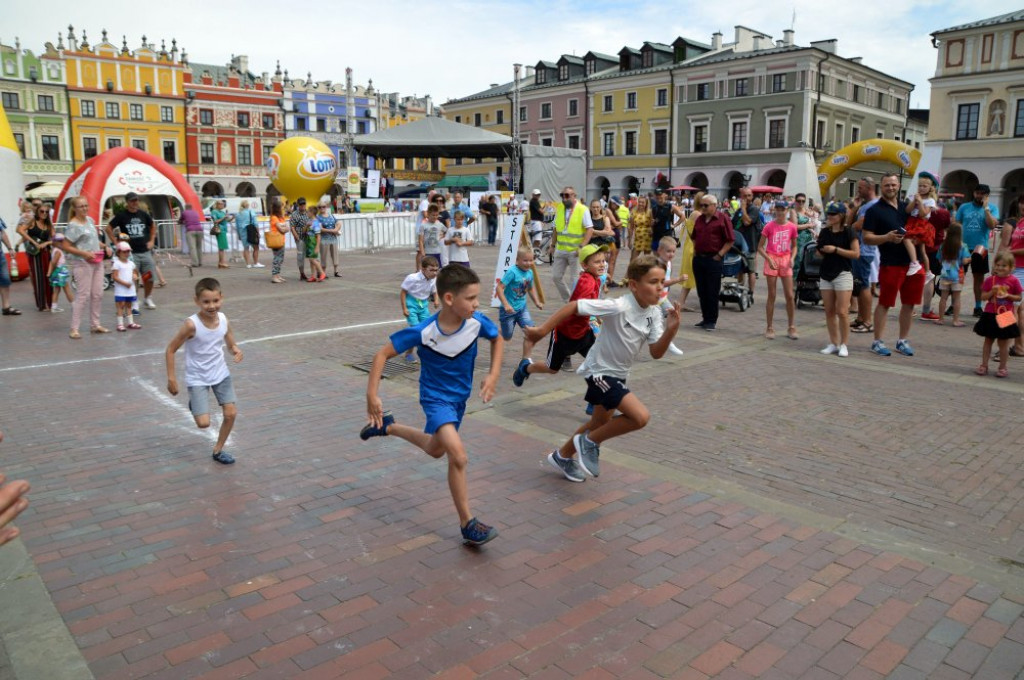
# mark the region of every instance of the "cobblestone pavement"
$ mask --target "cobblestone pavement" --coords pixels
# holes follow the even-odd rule
[[[973,376],[982,343],[969,330],[914,321],[915,357],[874,358],[864,335],[854,335],[850,359],[820,356],[825,336],[821,307],[798,311],[801,340],[763,340],[763,281],[753,310],[728,307],[713,334],[695,331],[688,313],[678,341],[686,356],[636,364],[630,386],[652,410],[649,427],[605,445],[601,478],[568,484],[543,459],[583,419],[582,382],[576,375],[534,376],[518,391],[508,378],[519,356],[519,338],[507,345],[500,394],[486,406],[475,395],[462,430],[470,455],[469,480],[473,508],[502,535],[480,551],[462,547],[442,464],[391,438],[360,443],[366,375],[351,366],[367,360],[401,322],[396,291],[414,256],[406,250],[371,255],[345,254],[344,279],[271,286],[267,270],[195,270],[223,280],[226,312],[246,355],[232,371],[241,413],[228,447],[240,462],[227,469],[210,461],[213,433],[195,430],[183,399],[166,394],[162,353],[182,318],[194,310],[187,270],[173,268],[137,332],[67,339],[68,316],[32,312],[0,322],[4,349],[1,468],[32,481],[31,507],[19,521],[25,546],[71,637],[96,678],[469,678],[985,678],[1024,678],[1024,487],[1019,418],[1024,399],[1024,360],[1014,359],[1009,380]],[[414,373],[385,381],[381,396],[402,422],[421,424]],[[34,680],[8,638],[0,635],[0,675]],[[0,603],[17,592],[17,581],[0,572]],[[13,287],[15,306],[31,308],[28,282]],[[496,250],[481,247],[472,254],[489,275]],[[549,295],[555,295],[546,266],[540,273]],[[112,300],[107,296],[104,321],[113,326]],[[490,360],[482,346],[479,369]]]

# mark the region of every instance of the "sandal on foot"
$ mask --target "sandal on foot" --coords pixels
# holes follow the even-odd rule
[[[974,371],[976,375],[983,376],[988,374],[988,365],[979,365]]]
[[[224,451],[220,451],[213,454],[212,456],[213,460],[224,465],[230,465],[235,463],[235,459],[231,455]]]
[[[775,339],[775,333],[773,329],[767,329],[764,335],[765,338],[771,340],[771,339]]]
[[[21,315],[22,313],[21,311],[15,308],[11,307],[7,307],[2,309],[2,315]]]
[[[1009,356],[1017,357],[1021,357],[1024,356],[1024,352],[1022,352],[1018,351],[1015,347],[1011,347],[1009,350]]]
[[[105,327],[101,326],[97,326],[92,328],[91,328],[90,332],[94,334],[101,334],[110,333],[110,330]]]
[[[1008,369],[1004,368],[1000,368],[996,371],[995,376],[998,378],[1004,378],[1008,377]]]
[[[74,339],[81,339],[81,335],[78,330],[71,330],[69,333],[69,338]]]
[[[129,324],[128,324],[127,328],[133,330],[140,329],[143,327],[139,324],[134,322]]]
[[[124,332],[126,331],[126,327],[123,325],[119,324],[116,328],[117,331],[120,332]]]
[[[964,327],[967,325],[963,322],[961,321],[957,321],[952,323],[953,328],[954,327]]]
[[[799,336],[795,327],[790,327],[787,332],[787,337],[792,340],[798,340]]]

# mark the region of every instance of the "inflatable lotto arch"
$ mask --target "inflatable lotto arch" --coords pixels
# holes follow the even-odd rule
[[[900,167],[913,177],[921,157],[921,151],[899,141],[880,139],[870,139],[849,144],[827,158],[818,168],[818,180],[822,198],[828,196],[828,190],[838,177],[848,169],[866,162],[877,161],[888,161]]]

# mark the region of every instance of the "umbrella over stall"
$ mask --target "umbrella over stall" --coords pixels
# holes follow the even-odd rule
[[[783,193],[783,189],[781,188],[769,185],[757,185],[749,187],[754,193],[776,193],[780,194]]]

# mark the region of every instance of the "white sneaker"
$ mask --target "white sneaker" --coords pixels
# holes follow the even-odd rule
[[[834,344],[831,343],[821,350],[820,351],[821,354],[826,355],[836,354],[840,349]]]
[[[916,261],[912,261],[909,265],[907,273],[907,276],[912,276],[921,271],[922,267],[920,263]]]
[[[60,307],[55,305],[51,307],[50,312],[53,313],[60,313],[65,311],[64,309]]]
[[[849,352],[847,346],[848,345],[843,344],[839,346],[837,353],[839,357],[844,357],[844,358],[849,356]]]
[[[254,267],[252,266],[254,265],[248,264],[247,263],[246,268],[250,269]]]
[[[677,347],[674,343],[670,343],[668,350],[669,353],[676,356],[684,356],[684,351]]]
[[[253,268],[265,268],[265,265],[260,263],[257,263],[253,265]]]
[[[156,309],[156,306],[152,299],[153,298],[146,298],[144,303],[146,308],[149,309]]]

